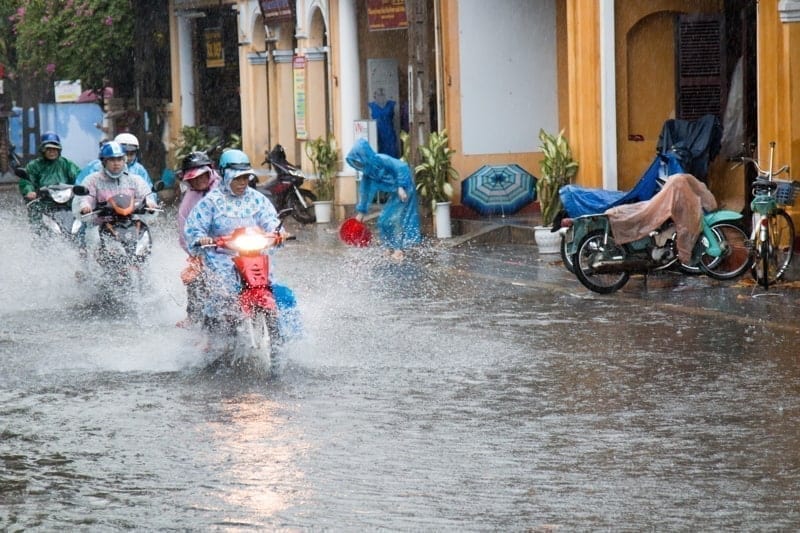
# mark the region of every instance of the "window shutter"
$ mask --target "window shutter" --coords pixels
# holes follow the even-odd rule
[[[676,70],[677,86],[676,118],[687,120],[694,120],[706,114],[712,114],[721,118],[727,91],[725,72],[725,33],[723,15],[691,14],[693,15],[679,15],[676,30]]]

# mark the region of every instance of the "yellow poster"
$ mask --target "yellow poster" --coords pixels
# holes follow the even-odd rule
[[[295,56],[293,60],[294,100],[296,139],[304,140],[308,138],[308,134],[306,130],[306,60],[304,56]]]
[[[221,28],[206,28],[205,33],[206,61],[206,68],[213,68],[224,67],[225,63],[224,58],[224,53]]]

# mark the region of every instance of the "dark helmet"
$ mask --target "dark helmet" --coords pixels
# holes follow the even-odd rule
[[[192,151],[183,158],[181,165],[181,170],[185,172],[193,168],[208,166],[212,166],[212,161],[205,152],[199,151]]]
[[[56,133],[52,132],[46,132],[41,135],[39,149],[41,153],[47,148],[56,148],[61,151],[62,149],[60,138]]]

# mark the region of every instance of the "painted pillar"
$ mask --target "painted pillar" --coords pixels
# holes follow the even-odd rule
[[[602,187],[602,141],[601,88],[600,19],[601,2],[577,0],[566,0],[567,61],[568,81],[569,118],[565,134],[580,165],[577,182],[583,186]]]
[[[194,62],[192,51],[192,21],[190,17],[186,16],[179,12],[177,18],[178,66],[178,72],[180,92],[180,121],[183,126],[195,126],[195,103],[194,99],[195,93],[195,83],[193,66]]]
[[[338,0],[338,26],[337,30],[338,44],[334,63],[338,68],[338,72],[334,72],[333,100],[338,101],[340,121],[336,135],[343,159],[353,146],[354,139],[353,126],[355,120],[361,119],[360,112],[361,106],[360,83],[361,75],[360,71],[355,0]],[[356,199],[355,171],[344,162],[341,174],[337,177],[335,202],[337,206],[355,205]]]

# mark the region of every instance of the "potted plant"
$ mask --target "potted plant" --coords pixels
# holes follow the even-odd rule
[[[317,177],[316,184],[317,201],[315,203],[315,211],[317,218],[317,222],[325,223],[331,221],[331,210],[334,197],[334,178],[338,165],[338,150],[334,136],[320,137],[306,142],[305,149]]]
[[[436,234],[438,238],[449,238],[452,234],[450,223],[450,200],[453,193],[452,180],[457,180],[459,176],[458,171],[451,165],[451,159],[455,151],[449,148],[449,140],[446,129],[439,132],[431,132],[426,145],[419,147],[421,158],[421,163],[415,167],[416,188],[423,200],[429,203],[431,211],[435,214]]]
[[[540,162],[541,176],[537,181],[536,186],[537,198],[539,202],[542,219],[542,228],[551,233],[550,229],[557,214],[562,208],[559,191],[563,186],[572,183],[578,171],[579,166],[577,161],[573,158],[570,146],[562,129],[556,136],[539,129],[540,148],[544,156]],[[541,253],[544,247],[545,232],[537,230],[536,239]],[[557,253],[560,239],[559,233],[552,233]]]

